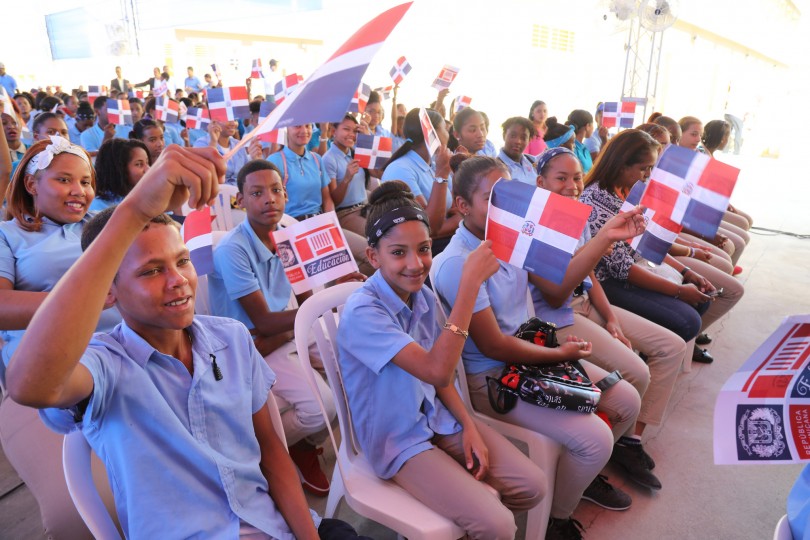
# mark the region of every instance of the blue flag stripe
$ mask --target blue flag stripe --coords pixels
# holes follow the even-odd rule
[[[662,156],[656,167],[660,169],[668,172],[680,178],[686,178],[690,166],[695,155],[694,151],[684,148],[670,145]]]
[[[661,264],[663,261],[671,245],[672,244],[652,234],[645,233],[640,240],[636,250],[642,257],[655,264]]]
[[[568,266],[572,258],[571,254],[553,246],[544,243],[537,240],[532,240],[528,250],[524,267],[526,270],[551,281],[558,284],[562,283],[564,277]],[[538,267],[529,267],[531,263],[536,264]]]
[[[525,216],[528,212],[530,204],[536,188],[523,182],[505,181],[499,181],[495,186],[491,195],[491,201],[492,205],[510,213],[520,216]],[[540,215],[533,219],[535,223]]]
[[[683,216],[682,223],[684,227],[701,235],[709,238],[714,237],[723,218],[724,212],[716,209],[692,199],[691,199]]]

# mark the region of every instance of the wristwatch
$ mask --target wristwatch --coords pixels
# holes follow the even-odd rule
[[[446,184],[448,183],[448,179],[446,178],[441,178],[437,177],[433,180],[437,183],[442,184]]]

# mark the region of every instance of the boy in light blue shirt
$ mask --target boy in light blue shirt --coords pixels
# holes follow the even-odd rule
[[[7,371],[9,395],[20,404],[46,409],[40,414],[51,429],[64,433],[78,428],[105,463],[112,478],[118,516],[127,538],[178,538],[201,537],[228,540],[251,533],[253,538],[288,540],[318,538],[317,517],[310,513],[282,440],[276,435],[266,403],[275,375],[260,358],[245,327],[234,320],[193,316],[197,276],[176,225],[162,210],[180,205],[191,192],[191,207],[200,208],[217,194],[215,181],[224,174],[224,163],[213,149],[186,149],[171,146],[119,207],[103,211],[83,233],[84,254],[60,281],[30,322],[27,334]],[[104,305],[112,301],[119,307],[125,321],[110,334],[91,335]]]

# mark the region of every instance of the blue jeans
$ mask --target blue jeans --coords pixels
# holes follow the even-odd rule
[[[610,303],[643,317],[670,330],[687,342],[693,339],[699,334],[701,326],[701,315],[707,311],[710,306],[709,302],[694,307],[678,299],[656,292],[634,286],[625,281],[620,281],[610,278],[600,282]]]

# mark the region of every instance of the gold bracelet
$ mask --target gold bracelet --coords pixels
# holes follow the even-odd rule
[[[461,329],[456,325],[446,321],[442,329],[447,330],[457,335],[462,336],[466,340],[469,336],[469,332]]]

